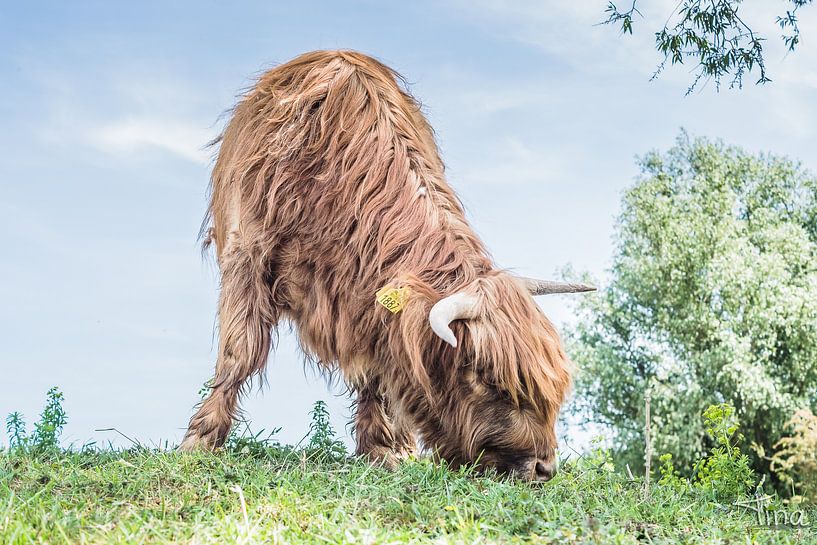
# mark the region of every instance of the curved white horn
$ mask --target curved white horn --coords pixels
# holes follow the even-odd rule
[[[562,293],[571,293],[595,291],[597,287],[581,283],[576,283],[549,281],[522,277],[518,277],[519,281],[523,283],[532,296]]]
[[[429,313],[429,322],[432,329],[436,335],[453,347],[457,347],[457,339],[449,325],[453,320],[475,318],[477,315],[477,310],[478,300],[476,296],[467,294],[462,292],[457,292],[438,301],[432,308]]]

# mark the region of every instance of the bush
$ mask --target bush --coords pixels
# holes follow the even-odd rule
[[[772,458],[772,470],[777,473],[781,480],[791,486],[800,499],[817,502],[817,417],[809,409],[800,409],[787,424],[787,428],[792,433],[779,441],[775,446],[778,450]]]
[[[345,446],[342,441],[336,438],[336,434],[330,423],[330,417],[328,409],[324,401],[318,400],[314,404],[310,413],[312,420],[309,433],[309,441],[306,447],[306,452],[311,456],[322,459],[335,460],[342,460],[347,454]]]
[[[710,495],[716,500],[723,502],[745,497],[755,484],[755,473],[751,468],[748,456],[742,453],[738,445],[744,438],[738,431],[739,424],[735,416],[735,408],[728,404],[710,405],[703,413],[703,419],[707,432],[714,440],[716,444],[707,455],[695,461],[692,470],[693,478],[690,480],[683,478],[674,465],[672,454],[666,453],[659,458],[661,478],[658,485],[666,486],[680,492],[694,487]]]
[[[711,405],[703,414],[708,433],[715,441],[717,446],[713,447],[707,457],[695,464],[696,484],[699,488],[712,493],[719,500],[730,500],[742,497],[754,486],[754,474],[747,455],[743,454],[737,445],[744,437],[737,433],[738,423],[734,415],[736,409],[728,404]]]
[[[59,438],[68,419],[62,405],[64,397],[57,387],[52,387],[47,393],[46,404],[39,421],[34,424],[35,428],[31,436],[27,435],[26,426],[23,416],[18,412],[11,413],[6,419],[10,450],[28,452],[35,454],[46,454],[59,452]]]

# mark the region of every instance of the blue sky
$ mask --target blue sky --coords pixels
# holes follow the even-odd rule
[[[746,3],[747,13],[769,37],[767,59],[773,84],[717,93],[711,84],[687,98],[683,94],[692,77],[687,68],[670,69],[656,82],[648,81],[660,58],[652,46],[652,32],[665,21],[675,1],[644,0],[634,36],[620,37],[612,27],[600,26],[606,0],[571,2],[478,0],[442,2],[241,2],[141,2],[1,3],[0,17],[0,219],[4,248],[0,261],[0,416],[18,409],[34,420],[50,385],[62,387],[70,420],[65,439],[76,442],[118,440],[94,429],[113,427],[146,443],[180,439],[200,386],[212,372],[217,278],[212,260],[202,260],[196,238],[203,212],[211,157],[204,147],[224,123],[220,117],[255,74],[308,50],[352,47],[376,56],[405,75],[437,132],[451,182],[465,202],[469,217],[500,265],[530,275],[551,276],[567,264],[603,279],[613,250],[612,234],[621,194],[637,173],[634,156],[671,146],[681,127],[696,135],[718,137],[748,149],[790,155],[817,171],[817,7],[801,11],[802,45],[797,54],[785,55],[770,13],[758,1]],[[327,399],[337,428],[344,433],[349,400],[335,395],[320,377],[303,366],[291,336],[284,334],[268,369],[269,387],[247,398],[245,408],[258,427],[282,427],[281,440],[296,441],[307,431],[307,411],[315,399]],[[571,321],[568,299],[543,300],[542,307],[559,324]]]

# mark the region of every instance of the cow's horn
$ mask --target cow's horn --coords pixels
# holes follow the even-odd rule
[[[442,299],[435,304],[431,309],[429,313],[429,322],[432,329],[436,335],[453,347],[457,347],[457,339],[449,325],[453,320],[475,318],[477,314],[478,301],[476,296],[467,294],[462,292],[458,292]]]
[[[595,291],[597,287],[581,283],[576,283],[549,281],[522,277],[518,277],[519,279],[533,296],[562,293],[571,293]]]

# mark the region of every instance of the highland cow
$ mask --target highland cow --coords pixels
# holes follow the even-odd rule
[[[557,333],[531,295],[587,291],[590,286],[523,279],[497,267],[467,221],[460,201],[444,179],[444,169],[432,130],[398,74],[373,58],[351,51],[318,51],[303,55],[262,75],[255,86],[242,97],[222,135],[211,182],[211,199],[205,227],[206,243],[214,242],[221,276],[218,357],[210,392],[191,419],[181,449],[216,448],[224,442],[234,422],[240,394],[251,377],[263,371],[277,326],[285,320],[296,327],[303,351],[323,369],[338,370],[355,398],[356,453],[391,467],[420,446],[454,465],[469,463],[534,480],[547,480],[555,473],[555,423],[570,382],[570,366]]]

